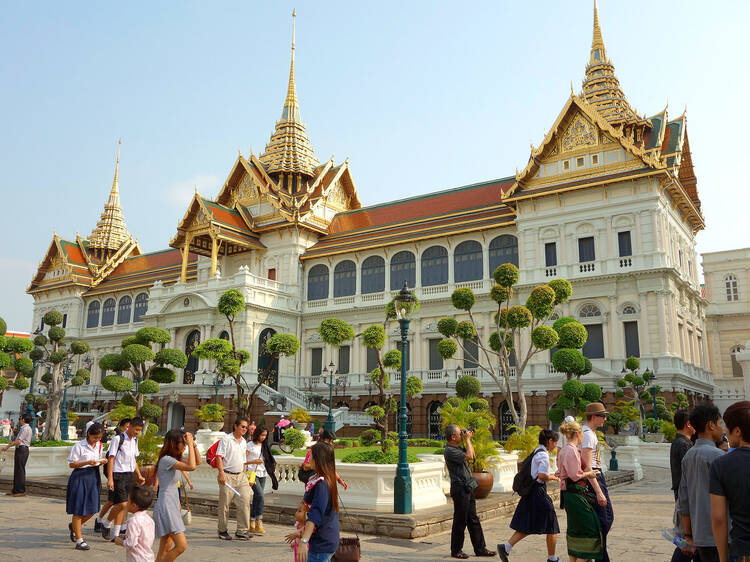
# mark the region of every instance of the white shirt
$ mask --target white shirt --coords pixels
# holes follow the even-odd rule
[[[583,436],[581,445],[579,446],[579,450],[590,449],[592,450],[592,469],[600,469],[599,443],[595,431],[590,428],[586,425],[583,425]]]
[[[123,473],[134,472],[136,467],[137,458],[139,454],[139,450],[137,444],[137,438],[132,439],[125,433],[123,439],[125,440],[120,444],[121,439],[120,435],[116,435],[111,441],[108,451],[108,457],[115,456],[113,468],[113,473]],[[123,450],[117,454],[120,448]]]
[[[217,450],[216,455],[222,457],[223,461],[223,467],[225,472],[236,473],[244,472],[244,464],[246,457],[246,447],[244,439],[241,437],[239,441],[235,438],[233,433],[230,433],[220,440]]]
[[[247,443],[247,460],[250,461],[262,459],[262,444],[255,444],[251,439]],[[256,465],[248,465],[247,470],[256,472],[256,477],[266,477],[267,473],[264,464],[260,464]]]
[[[541,453],[536,453],[532,459],[531,466],[531,477],[541,483],[544,482],[538,478],[539,474],[549,474],[550,468],[550,464],[549,453],[544,445],[540,445],[535,451],[541,450]]]
[[[88,440],[84,439],[85,440],[78,441],[72,448],[68,457],[68,463],[73,463],[84,462],[94,460],[98,460],[102,458],[102,446],[100,441],[93,446],[89,444]]]

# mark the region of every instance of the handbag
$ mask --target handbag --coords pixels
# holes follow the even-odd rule
[[[182,487],[185,498],[185,509],[180,509],[182,520],[186,526],[190,526],[192,522],[192,513],[189,507],[189,502],[187,489],[186,482],[184,484],[181,479],[180,483]]]
[[[256,468],[254,468],[251,472],[247,472],[246,474],[248,479],[249,484],[251,487],[255,485],[256,479]]]
[[[332,562],[358,562],[361,556],[360,539],[355,529],[356,537],[339,537],[339,545],[332,558]],[[351,520],[339,495],[339,502],[351,525]]]

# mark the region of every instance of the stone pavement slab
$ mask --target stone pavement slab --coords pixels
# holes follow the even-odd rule
[[[64,500],[37,496],[13,498],[2,495],[0,499],[0,562],[38,562],[78,560],[112,562],[124,560],[124,550],[94,535],[92,521],[85,526],[84,535],[90,537],[90,552],[76,552],[68,538]],[[611,494],[615,512],[615,522],[610,537],[610,553],[612,561],[669,561],[673,549],[661,536],[661,529],[671,526],[673,503],[668,470],[648,468],[644,480],[614,489]],[[219,560],[261,560],[265,562],[288,561],[292,559],[291,550],[283,541],[283,536],[291,530],[286,525],[266,524],[267,536],[258,536],[248,542],[223,542],[216,539],[216,522],[213,517],[195,515],[187,533],[189,550],[177,560],[185,562]],[[450,531],[412,540],[360,535],[364,561],[425,561],[449,560]],[[530,537],[518,544],[511,559],[522,562],[546,559],[544,537]],[[510,516],[503,516],[483,523],[488,546],[493,549],[510,535],[509,524]],[[559,538],[557,551],[563,561],[567,559],[565,547],[565,514],[557,510],[563,532]],[[465,551],[472,554],[467,535]]]

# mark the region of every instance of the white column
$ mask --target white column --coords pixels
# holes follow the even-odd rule
[[[657,309],[658,325],[659,339],[657,349],[663,349],[668,353],[672,351],[671,342],[668,340],[666,314],[665,291],[656,291],[657,303]],[[646,311],[642,309],[642,315],[646,313]]]
[[[647,293],[640,293],[640,312],[638,324],[639,344],[640,351],[642,356],[651,354],[651,344],[649,334],[647,303]]]
[[[609,311],[608,320],[609,324],[608,328],[609,338],[609,344],[608,353],[605,353],[605,357],[614,358],[619,358],[623,356],[622,345],[621,331],[619,328],[621,324],[617,314],[617,299],[613,296],[609,296]]]

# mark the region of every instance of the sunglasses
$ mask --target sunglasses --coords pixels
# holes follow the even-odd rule
[[[599,413],[595,414],[595,417],[599,417],[606,418],[607,416],[607,414],[605,413]]]

